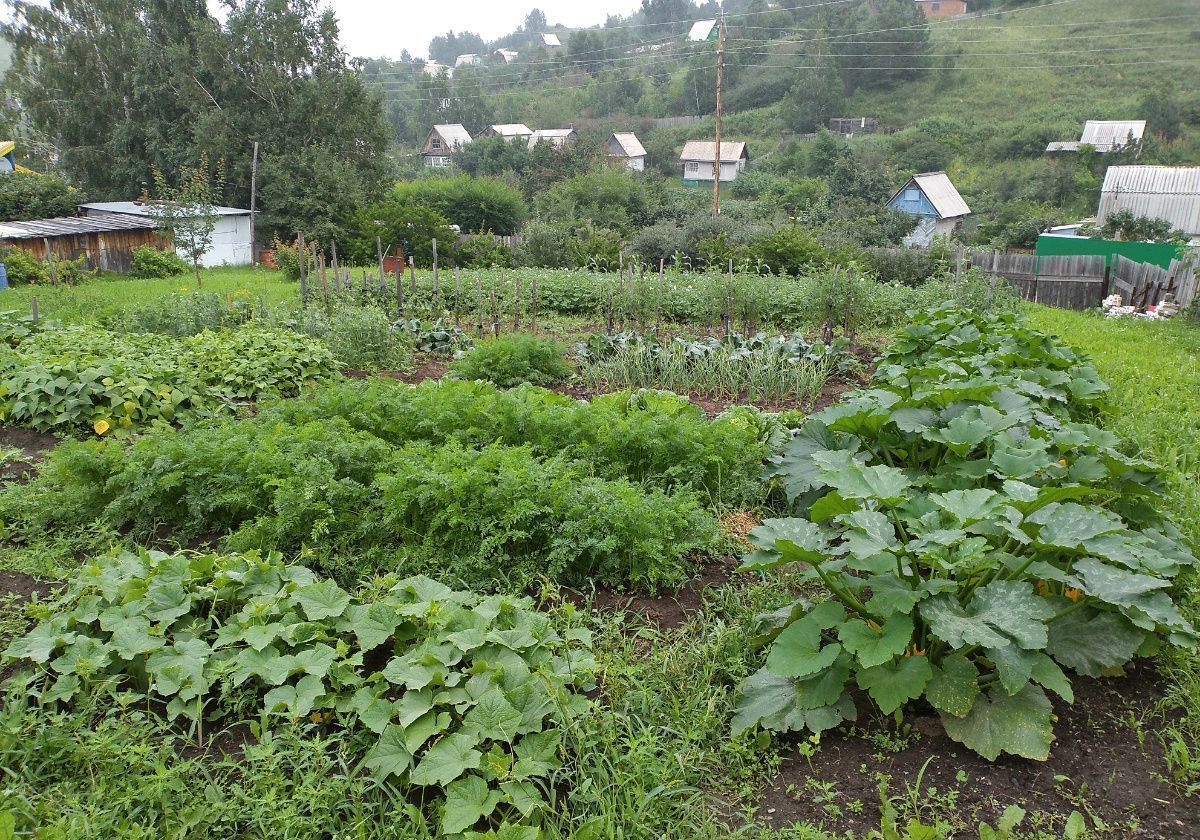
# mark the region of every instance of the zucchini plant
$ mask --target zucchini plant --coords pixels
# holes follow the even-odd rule
[[[1195,646],[1197,634],[1172,600],[1169,587],[1183,568],[1197,564],[1175,527],[1152,503],[1162,487],[1156,466],[1121,452],[1117,437],[1081,420],[1106,390],[1093,369],[1066,347],[1007,318],[939,310],[915,318],[880,365],[873,388],[812,417],[768,471],[798,516],[767,520],[750,535],[754,547],[741,568],[762,571],[796,563],[831,596],[820,604],[801,598],[783,610],[759,618],[758,641],[770,645],[764,667],[745,681],[732,728],[823,731],[856,716],[851,690],[857,686],[885,714],[922,702],[936,710],[948,735],[992,761],[1002,753],[1045,760],[1053,738],[1053,712],[1047,690],[1072,703],[1071,673],[1095,677],[1115,673],[1135,656],[1153,653],[1162,641]]]
[[[60,603],[42,605],[40,623],[10,644],[2,660],[26,666],[6,683],[6,692],[46,706],[107,700],[127,706],[131,698],[164,703],[167,716],[188,720],[202,738],[204,722],[246,711],[319,729],[339,728],[363,746],[362,769],[435,805],[444,834],[457,834],[480,825],[536,824],[554,796],[553,782],[563,762],[562,727],[587,708],[593,668],[588,631],[534,610],[529,599],[456,592],[428,578],[382,581],[361,598],[273,556],[140,553],[99,558],[78,572]]]

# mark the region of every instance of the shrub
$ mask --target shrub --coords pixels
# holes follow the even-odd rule
[[[276,312],[272,316],[272,321],[282,328],[317,339],[325,344],[339,364],[352,369],[373,371],[402,369],[411,360],[410,343],[404,331],[396,328],[386,310],[375,304],[358,305],[344,300],[335,302],[326,307],[313,306],[297,311]]]
[[[185,273],[190,270],[190,266],[172,250],[155,248],[147,246],[141,246],[134,249],[132,253],[132,267],[131,274],[135,277],[151,279],[158,279],[170,277]]]
[[[488,597],[449,589],[427,578],[384,578],[364,598],[273,556],[124,553],[87,565],[72,580],[67,594],[32,631],[10,644],[3,658],[27,668],[5,684],[5,690],[52,710],[63,704],[117,711],[132,703],[189,723],[203,740],[206,718],[227,718],[247,712],[264,726],[257,734],[269,744],[270,724],[312,720],[310,734],[332,727],[362,758],[362,771],[415,803],[406,817],[441,823],[440,836],[458,836],[483,820],[490,826],[522,821],[547,807],[562,760],[562,729],[586,711],[595,663],[587,649],[586,632],[535,610],[528,598]],[[485,755],[511,761],[500,778],[484,769]]]
[[[451,251],[454,264],[466,268],[478,268],[511,267],[513,263],[513,254],[511,249],[491,233],[483,233],[461,237]]]
[[[193,291],[166,295],[148,304],[125,307],[117,316],[107,319],[104,326],[134,333],[154,333],[180,337],[194,335],[205,330],[216,330],[243,322],[248,318],[250,314],[246,306],[231,308],[225,298],[218,294]]]
[[[0,256],[0,261],[5,265],[9,284],[41,284],[49,281],[49,272],[47,264],[33,256],[30,252],[20,248],[8,248]]]
[[[0,221],[34,220],[61,217],[75,216],[79,206],[86,200],[83,193],[58,177],[29,172],[9,171],[0,180]]]
[[[457,175],[450,177],[428,177],[413,181],[400,183],[394,187],[385,203],[402,205],[413,204],[431,209],[464,232],[474,233],[492,231],[500,235],[516,234],[525,214],[524,199],[518,190],[499,179],[466,175]]]
[[[521,383],[544,384],[565,380],[574,371],[565,357],[566,348],[556,340],[536,337],[525,333],[515,333],[484,341],[465,353],[451,365],[452,372],[460,379],[489,381],[503,388],[512,387]]]
[[[801,275],[811,268],[818,268],[828,264],[828,252],[813,236],[803,229],[794,227],[780,227],[768,235],[754,240],[746,247],[746,255],[750,262],[777,274]]]
[[[568,222],[574,227],[592,227],[625,233],[650,221],[650,206],[645,183],[625,170],[607,168],[600,171],[583,174],[559,182],[537,198],[539,216]]]
[[[546,221],[539,218],[531,221],[522,232],[518,254],[519,263],[524,266],[559,268],[572,265],[568,247],[572,235],[569,227],[563,223]]]
[[[750,537],[757,550],[746,557],[743,570],[762,570],[799,563],[802,580],[819,581],[831,598],[817,605],[805,599],[758,619],[758,641],[772,643],[764,667],[745,681],[733,729],[825,730],[855,716],[848,688],[855,683],[887,715],[921,699],[937,710],[948,736],[993,761],[1003,752],[1044,761],[1053,739],[1053,711],[1046,689],[1072,703],[1073,689],[1064,669],[1095,678],[1157,648],[1161,639],[1193,647],[1199,638],[1168,594],[1174,578],[1198,562],[1181,541],[1179,530],[1148,501],[1163,491],[1158,467],[1120,452],[1117,436],[1075,419],[1088,413],[1107,389],[1093,368],[1058,341],[1024,327],[1011,316],[989,317],[945,310],[917,315],[880,363],[872,388],[810,418],[771,470],[800,516],[768,520]]]

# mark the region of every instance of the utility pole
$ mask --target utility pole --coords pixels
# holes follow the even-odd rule
[[[258,264],[258,256],[255,244],[256,228],[255,220],[256,202],[256,185],[257,165],[259,149],[259,142],[255,140],[253,150],[251,180],[250,219],[250,241],[252,265]]]
[[[719,30],[717,50],[717,68],[716,111],[715,115],[716,123],[716,137],[713,170],[714,189],[712,214],[715,219],[719,214],[719,197],[721,166],[721,130],[724,44],[725,40],[725,25],[723,17],[719,21]]]

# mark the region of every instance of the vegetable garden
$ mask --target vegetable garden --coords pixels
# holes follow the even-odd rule
[[[594,838],[1083,837],[1149,829],[1162,837],[1191,836],[1200,771],[1194,534],[1195,464],[1184,458],[1160,467],[1163,434],[1112,425],[1129,383],[1052,336],[989,294],[943,294],[937,285],[875,294],[861,277],[680,276],[670,308],[656,276],[466,273],[459,308],[429,274],[407,277],[403,311],[389,288],[309,290],[311,300],[170,294],[85,317],[49,305],[40,321],[6,314],[0,382],[4,426],[57,435],[58,443],[0,488],[7,600],[0,600],[2,672],[0,832],[16,837],[264,836],[583,840]],[[1099,690],[1118,698],[1104,736],[1155,768],[1143,778],[1043,780],[1058,775]],[[1130,675],[1148,675],[1153,701],[1135,700]],[[975,797],[993,767],[1015,780]],[[851,775],[866,779],[867,798],[837,788]],[[1136,806],[1120,807],[1118,786],[1146,791]]]

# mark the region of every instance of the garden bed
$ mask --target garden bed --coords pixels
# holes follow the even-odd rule
[[[29,472],[42,460],[46,453],[54,448],[60,440],[51,434],[20,427],[0,427],[0,448],[13,448],[21,450],[22,455],[19,460],[11,461],[0,466],[0,481],[23,480],[27,479]]]
[[[1121,679],[1078,679],[1074,705],[1055,700],[1056,740],[1045,763],[1004,756],[992,763],[948,738],[934,713],[907,717],[908,736],[898,737],[890,717],[861,715],[871,704],[859,702],[859,724],[824,735],[817,753],[808,760],[794,751],[784,759],[780,771],[760,802],[759,815],[777,830],[798,822],[818,824],[831,833],[868,831],[879,826],[879,773],[889,776],[889,796],[906,796],[911,788],[918,803],[972,827],[981,819],[994,825],[1006,807],[1016,803],[1027,810],[1066,818],[1074,810],[1099,817],[1121,838],[1195,838],[1198,824],[1196,800],[1183,798],[1162,776],[1166,763],[1158,737],[1158,712],[1154,709],[1165,690],[1151,662],[1137,661]]]

